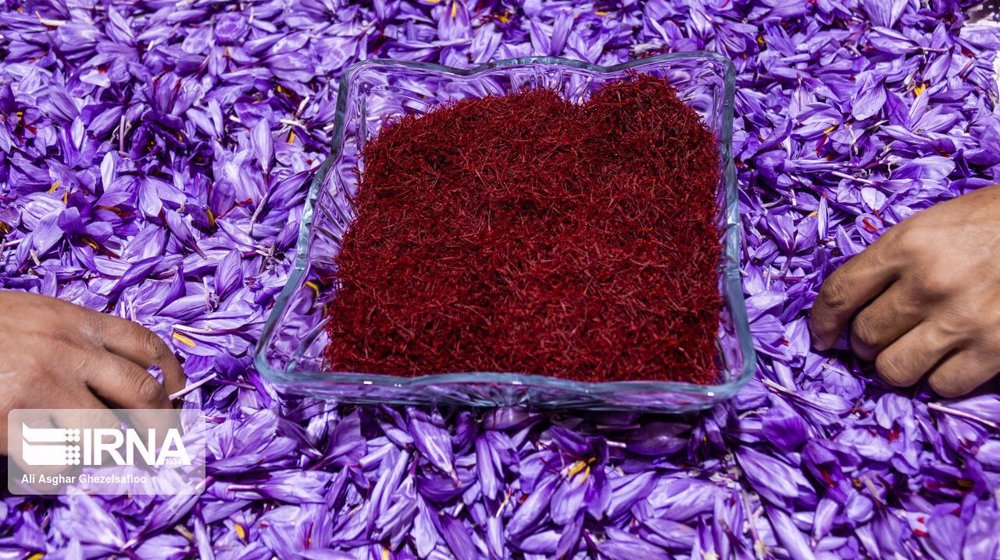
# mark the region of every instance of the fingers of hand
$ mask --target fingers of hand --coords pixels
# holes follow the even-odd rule
[[[172,410],[165,390],[156,379],[141,367],[130,361],[102,350],[95,354],[91,354],[79,359],[84,365],[83,373],[86,384],[77,390],[67,392],[65,397],[58,402],[58,407],[86,409],[79,411],[54,411],[57,423],[69,427],[104,428],[119,428],[125,420],[128,426],[137,429],[140,434],[146,434],[148,429],[153,429],[158,446],[162,443],[168,429],[179,427],[176,411]],[[130,409],[125,417],[120,418],[107,408],[123,408]],[[74,421],[78,426],[70,425]]]
[[[915,384],[954,347],[931,323],[925,322],[918,325],[891,344],[877,356],[875,363],[877,373],[888,384],[900,387],[906,387]]]
[[[133,322],[98,312],[54,298],[13,292],[2,292],[0,300],[0,309],[12,310],[5,319],[17,321],[17,328],[23,332],[27,330],[40,333],[59,333],[54,337],[73,346],[87,348],[96,345],[103,351],[111,352],[144,368],[157,365],[163,372],[163,384],[169,394],[183,389],[186,379],[180,364],[168,345],[154,333]],[[19,353],[31,359],[55,363],[54,369],[57,373],[68,369],[66,359],[58,355],[32,358],[30,352],[24,351]],[[63,328],[54,329],[55,324]]]
[[[156,365],[163,371],[163,384],[168,394],[182,390],[185,384],[185,376],[180,364],[169,347],[159,336],[138,324],[118,317],[104,315],[101,320],[100,337],[103,346],[109,351],[146,368]]]
[[[889,263],[879,243],[877,242],[869,248],[851,259],[829,277],[823,284],[810,315],[810,330],[814,346],[819,350],[830,349],[851,318],[859,308],[877,296],[895,280],[895,267]]]
[[[85,365],[84,378],[88,387],[100,398],[114,407],[123,408],[170,408],[170,403],[166,391],[152,375],[140,366],[120,356],[106,352],[99,352],[91,355]]]
[[[855,354],[865,360],[873,360],[885,348],[916,326],[923,319],[921,307],[910,303],[907,290],[900,281],[891,286],[879,297],[857,314],[852,323],[850,337],[851,347]]]

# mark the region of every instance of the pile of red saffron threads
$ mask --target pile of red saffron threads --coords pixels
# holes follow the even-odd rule
[[[719,379],[716,343],[721,305],[717,279],[721,255],[716,192],[720,178],[717,139],[664,79],[634,76],[602,87],[584,104],[573,104],[552,91],[536,89],[513,94],[460,101],[421,116],[406,116],[387,126],[363,148],[364,167],[355,203],[357,216],[336,259],[338,292],[326,311],[330,315],[327,359],[331,370],[409,375],[454,372],[510,372],[538,374],[584,381],[663,380],[714,383]]]

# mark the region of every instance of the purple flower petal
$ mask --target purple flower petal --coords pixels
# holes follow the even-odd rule
[[[814,559],[815,555],[804,536],[795,525],[789,515],[777,508],[771,507],[766,507],[765,510],[778,540],[786,550],[790,557],[798,559],[807,560]]]
[[[870,73],[865,73],[859,77],[856,96],[853,102],[853,107],[852,114],[858,121],[867,119],[877,114],[883,107],[886,101],[886,92],[881,82]]]
[[[507,525],[508,533],[513,537],[521,535],[531,530],[546,514],[550,504],[550,500],[556,488],[557,480],[550,478],[537,487],[517,509]]]
[[[636,502],[645,498],[652,490],[655,484],[656,479],[653,473],[644,473],[634,477],[627,477],[622,481],[616,481],[615,487],[612,491],[610,505],[607,512],[608,518],[615,518],[627,512]]]
[[[408,424],[416,446],[421,452],[433,465],[457,481],[456,474],[452,463],[453,455],[450,436],[446,430],[442,428],[429,416],[421,411],[411,408],[407,410],[408,416]]]
[[[257,124],[252,131],[251,142],[255,155],[265,174],[269,172],[272,160],[274,149],[273,140],[269,125],[266,120],[261,119]]]
[[[440,515],[441,532],[450,549],[457,560],[474,560],[480,557],[480,553],[473,543],[468,532],[459,520],[447,514]]]

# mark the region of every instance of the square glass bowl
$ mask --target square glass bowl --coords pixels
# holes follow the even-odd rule
[[[733,395],[753,375],[755,364],[738,267],[741,250],[737,192],[731,147],[735,70],[730,61],[716,54],[700,52],[661,55],[609,67],[550,57],[510,59],[468,69],[390,60],[369,60],[348,68],[340,80],[331,152],[309,188],[292,272],[268,319],[256,351],[255,364],[263,376],[283,391],[356,403],[431,404],[681,412],[708,407]],[[579,382],[537,375],[496,372],[445,373],[415,377],[327,371],[323,358],[326,344],[324,305],[337,295],[335,287],[322,289],[319,279],[330,277],[343,236],[354,219],[352,202],[364,164],[361,155],[365,144],[390,120],[403,114],[422,114],[455,100],[516,92],[526,88],[551,87],[571,101],[583,101],[604,84],[621,79],[633,72],[667,78],[719,139],[722,179],[716,191],[719,203],[720,251],[725,255],[719,270],[719,287],[724,299],[718,335],[720,381],[715,385],[649,381]]]

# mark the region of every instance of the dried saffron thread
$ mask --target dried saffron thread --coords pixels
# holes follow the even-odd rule
[[[667,82],[651,77],[637,76],[605,86],[584,104],[569,103],[553,91],[539,90],[461,101],[421,116],[405,116],[385,128],[363,148],[364,169],[355,203],[357,215],[336,258],[339,289],[329,308],[327,363],[333,370],[407,375],[469,371],[524,372],[588,381],[640,379],[715,383],[718,378],[716,339],[721,302],[717,283],[720,252],[716,197],[719,169],[716,139]]]

